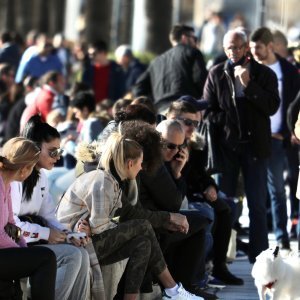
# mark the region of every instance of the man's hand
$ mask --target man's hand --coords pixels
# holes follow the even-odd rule
[[[206,189],[203,193],[204,196],[206,200],[210,201],[212,202],[217,200],[217,193],[216,188],[212,185],[211,185],[206,188]]]
[[[174,231],[178,232],[177,231],[187,234],[189,230],[189,225],[186,216],[183,215],[178,213],[170,213],[170,221],[168,225],[165,227],[169,230]]]
[[[170,163],[171,168],[173,176],[177,179],[181,177],[181,172],[186,163],[188,159],[188,148],[186,147],[184,148],[183,148],[176,154],[174,158]]]
[[[239,78],[239,79],[241,83],[244,87],[247,87],[250,80],[250,77],[249,72],[247,68],[242,66],[235,66],[234,69],[234,74],[235,78]]]
[[[291,134],[291,144],[294,145],[299,145],[300,144],[300,140],[293,134]]]

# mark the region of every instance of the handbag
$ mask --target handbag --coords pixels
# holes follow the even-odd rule
[[[206,170],[210,175],[222,172],[223,166],[223,161],[224,157],[223,152],[218,140],[218,136],[217,131],[214,124],[211,124],[207,119],[201,120],[198,131],[198,135],[200,136],[200,149],[206,151],[207,155]]]
[[[5,227],[4,228],[5,231],[16,243],[19,242],[21,235],[21,229],[16,225],[11,223],[7,223]]]

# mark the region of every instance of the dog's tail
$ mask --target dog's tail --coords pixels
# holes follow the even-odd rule
[[[279,251],[279,247],[277,245],[273,253],[275,259],[278,255]]]

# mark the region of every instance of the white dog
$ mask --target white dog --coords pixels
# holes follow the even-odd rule
[[[256,257],[256,261],[252,270],[252,276],[254,277],[260,300],[266,300],[266,294],[269,295],[271,300],[300,300],[300,258],[296,255],[291,255],[286,258],[281,258],[279,251],[279,247],[268,249],[262,252]]]

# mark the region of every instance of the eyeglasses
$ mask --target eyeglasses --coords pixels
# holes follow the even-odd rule
[[[188,119],[182,118],[178,118],[178,120],[180,120],[185,124],[183,125],[190,126],[194,126],[196,129],[199,125],[199,121],[195,120]]]
[[[238,46],[240,47],[236,46],[224,47],[225,52],[226,51],[239,52],[243,49],[245,45],[241,45],[243,46]]]
[[[60,148],[57,148],[57,149],[49,151],[48,153],[51,158],[55,158],[61,156],[64,150]]]
[[[185,146],[187,146],[185,142],[183,144],[179,145],[173,143],[167,142],[166,141],[163,145],[163,147],[168,149],[170,150],[174,150],[178,149],[178,151],[182,150],[183,149],[187,147]]]

